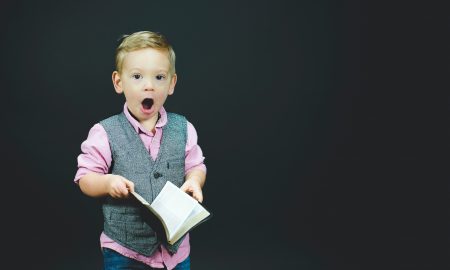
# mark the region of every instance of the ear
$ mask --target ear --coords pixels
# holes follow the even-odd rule
[[[171,80],[169,89],[169,93],[167,94],[172,95],[174,92],[175,87],[177,80],[177,75],[175,74],[173,74]]]
[[[115,71],[112,74],[112,80],[116,93],[120,94],[124,92],[123,91],[122,84],[119,72]]]

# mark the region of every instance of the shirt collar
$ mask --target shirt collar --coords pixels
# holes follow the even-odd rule
[[[126,102],[124,105],[123,111],[126,117],[133,127],[137,133],[141,132],[145,133],[149,135],[153,135],[144,128],[141,123],[140,123],[133,117],[129,111]],[[161,128],[165,125],[167,124],[167,113],[163,106],[161,107],[159,111],[159,118],[156,123],[155,128]]]

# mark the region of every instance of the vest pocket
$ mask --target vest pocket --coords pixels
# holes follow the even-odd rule
[[[149,244],[153,244],[157,242],[156,235],[153,229],[151,228],[146,224],[142,222],[143,223],[128,223],[126,224],[127,228],[127,241],[141,241],[145,238],[145,242]]]
[[[157,242],[156,234],[153,229],[143,222],[132,222],[116,221],[112,221],[109,225],[110,231],[112,234],[117,236],[124,235],[125,237],[124,241],[129,242],[139,242],[145,240],[146,243],[152,244]]]
[[[122,209],[121,211],[113,210],[110,212],[109,216],[109,220],[113,222],[139,222],[143,220],[140,216],[140,210],[138,209],[128,208],[126,209]]]
[[[167,169],[166,176],[166,181],[170,181],[179,187],[183,184],[184,181],[184,177],[185,163],[183,159],[173,159],[171,160],[167,160],[166,163],[166,168],[164,169]]]

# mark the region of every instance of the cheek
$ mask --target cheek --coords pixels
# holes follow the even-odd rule
[[[155,93],[154,98],[155,96],[155,99],[159,100],[163,100],[164,98],[164,96],[161,91],[157,91],[159,92]]]
[[[155,96],[158,101],[158,103],[163,104],[165,101],[167,97],[167,91],[163,91],[161,92],[157,92],[159,93]]]
[[[134,91],[132,88],[128,88],[126,92],[125,90],[125,96],[127,100],[128,101],[132,101],[130,102],[137,101],[138,101],[139,97],[138,92]]]

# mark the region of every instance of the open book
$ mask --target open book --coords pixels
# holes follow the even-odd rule
[[[172,245],[188,232],[199,224],[211,217],[211,213],[197,201],[172,183],[169,180],[158,195],[150,205],[142,196],[135,192],[130,193],[158,219],[153,218],[153,225],[148,224],[155,230],[154,225],[155,220],[161,223],[155,225],[162,225],[168,243]]]

